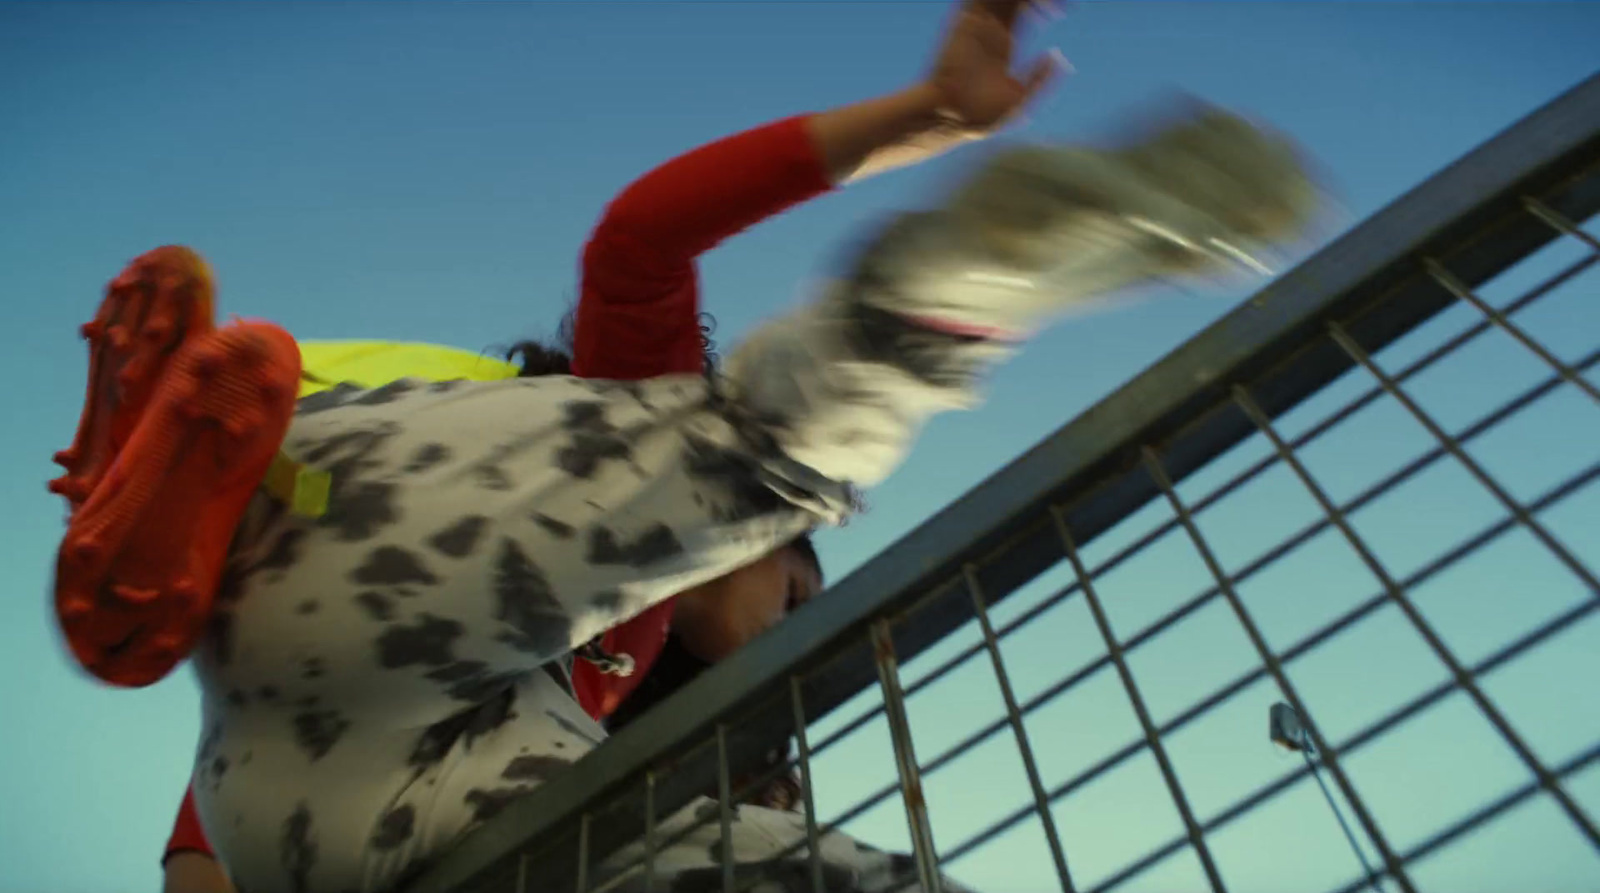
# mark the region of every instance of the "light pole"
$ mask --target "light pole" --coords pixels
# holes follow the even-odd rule
[[[1378,876],[1368,862],[1366,856],[1320,774],[1315,746],[1305,723],[1291,705],[1280,702],[1272,706],[1269,713],[1269,735],[1272,742],[1284,748],[1301,754],[1357,858],[1365,871],[1368,887],[1379,893],[1385,893]]]

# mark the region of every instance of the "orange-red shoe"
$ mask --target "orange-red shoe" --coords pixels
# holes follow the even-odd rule
[[[210,269],[197,253],[182,246],[166,246],[149,251],[129,264],[107,287],[107,294],[94,318],[80,329],[89,346],[90,362],[86,399],[73,444],[53,457],[67,472],[49,483],[49,490],[65,497],[74,510],[89,497],[138,423],[168,363],[185,344],[214,330],[214,283]]]
[[[85,413],[93,437],[80,436],[81,455],[113,457],[72,517],[58,557],[54,592],[58,618],[75,658],[94,675],[117,686],[142,686],[158,681],[191,651],[209,616],[217,584],[235,528],[280,447],[293,414],[301,368],[298,347],[289,333],[270,323],[249,322],[186,338],[155,379],[132,429],[118,449],[114,444],[118,426],[135,407],[131,399],[120,399],[112,381],[127,386],[144,372],[136,352],[121,368],[137,370],[119,381],[104,378],[110,395],[92,389]]]

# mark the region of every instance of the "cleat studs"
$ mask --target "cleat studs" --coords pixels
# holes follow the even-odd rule
[[[81,503],[88,497],[88,487],[81,481],[68,475],[50,481],[47,485],[47,490],[53,494],[63,497],[72,503]]]
[[[148,604],[157,598],[159,592],[156,588],[138,587],[125,584],[116,584],[111,587],[111,593],[123,602],[134,605],[141,605]]]
[[[198,586],[192,578],[185,576],[177,579],[171,586],[171,592],[174,598],[187,605],[191,605],[198,601],[200,593]]]
[[[110,329],[106,332],[106,340],[112,348],[120,351],[126,349],[129,345],[130,341],[130,337],[125,327],[117,326]]]
[[[165,663],[178,656],[183,642],[182,636],[170,632],[155,636],[150,643],[150,657],[155,661]]]
[[[79,451],[70,447],[53,454],[52,459],[54,463],[63,467],[69,467],[76,463],[79,457]]]
[[[91,537],[85,537],[67,546],[69,556],[74,560],[81,563],[93,563],[102,555],[101,544]]]
[[[79,628],[88,618],[93,611],[93,606],[89,599],[79,596],[70,598],[64,600],[59,609],[59,615],[63,623]]]
[[[222,370],[225,360],[225,354],[214,346],[209,346],[197,353],[194,360],[195,374],[203,378],[211,378],[215,376]]]
[[[81,338],[89,341],[93,341],[99,338],[103,333],[104,327],[97,319],[83,324],[79,327],[79,333]]]

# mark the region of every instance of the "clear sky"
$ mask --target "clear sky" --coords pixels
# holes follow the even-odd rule
[[[107,893],[151,889],[197,734],[196,688],[187,671],[139,693],[101,690],[67,664],[47,609],[48,577],[63,512],[43,486],[76,421],[86,365],[75,332],[120,264],[157,243],[188,242],[214,262],[225,311],[274,319],[304,338],[376,337],[479,347],[550,332],[573,295],[577,248],[609,196],[651,165],[707,139],[779,116],[846,102],[900,86],[917,73],[941,26],[942,4],[923,2],[572,3],[8,3],[0,8],[0,294],[16,325],[0,360],[5,561],[0,567],[0,690],[9,732],[0,737],[0,892]],[[1353,221],[1595,71],[1600,5],[1579,3],[1120,3],[1084,4],[1030,43],[1060,46],[1078,67],[1023,131],[1038,138],[1101,134],[1117,112],[1177,86],[1270,120],[1312,148]],[[1057,329],[999,375],[984,410],[938,421],[905,469],[872,497],[874,511],[819,543],[835,579],[1231,307],[1243,292],[1212,288]],[[724,344],[803,292],[859,220],[918,199],[960,158],[827,197],[731,243],[704,262],[706,293]],[[1401,848],[1525,777],[1459,696],[1418,722],[1406,740],[1354,761],[1351,770]],[[1541,801],[1418,871],[1429,890],[1576,892],[1600,888],[1600,859]],[[1472,660],[1583,596],[1524,536],[1424,592],[1451,641]],[[1442,677],[1396,614],[1384,614],[1296,670],[1323,724],[1338,738]],[[1217,844],[1232,889],[1276,893],[1324,888],[1352,876],[1353,860],[1312,786],[1302,785]],[[1600,739],[1594,621],[1508,671],[1494,690],[1545,758],[1556,762]],[[1082,880],[1101,878],[1179,830],[1148,759],[1063,806],[1058,814]],[[1179,769],[1205,817],[1289,765],[1264,740],[1270,692],[1259,686],[1174,743]],[[1494,515],[1486,496],[1452,466],[1357,518],[1401,574]],[[1376,588],[1334,539],[1324,536],[1284,570],[1247,589],[1279,647]],[[1485,439],[1485,460],[1524,498],[1595,459],[1596,407],[1568,394],[1514,432]],[[1236,625],[1214,608],[1134,662],[1162,719],[1250,664]],[[1034,719],[1047,783],[1057,782],[1134,735],[1112,675]],[[944,847],[1025,799],[1006,737],[929,786]],[[1528,355],[1498,341],[1417,385],[1446,423],[1460,426],[1545,373]],[[1346,496],[1429,445],[1416,425],[1387,405],[1307,457]],[[1105,584],[1123,635],[1206,582],[1180,540]],[[1024,697],[1092,657],[1093,627],[1076,601],[1008,646]],[[1217,516],[1231,568],[1310,515],[1306,497],[1277,477]],[[972,680],[933,688],[911,708],[927,756],[994,714],[980,663]],[[1047,890],[1049,866],[1028,830],[954,865],[954,873],[987,892]],[[873,731],[823,763],[823,808],[836,811],[893,773]],[[1567,360],[1595,348],[1594,276],[1527,320]],[[1580,497],[1552,516],[1551,525],[1595,567],[1597,500]],[[1187,854],[1128,886],[1149,891],[1196,890],[1199,877]],[[904,842],[904,822],[893,803],[855,828],[884,846]],[[1592,814],[1600,812],[1600,770],[1572,783]]]

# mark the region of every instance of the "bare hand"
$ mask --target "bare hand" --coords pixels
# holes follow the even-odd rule
[[[1015,34],[1021,11],[1034,5],[1027,0],[964,0],[948,30],[928,80],[939,94],[943,111],[957,118],[964,127],[980,131],[994,130],[1018,114],[1049,85],[1062,68],[1060,56],[1052,53],[1037,59],[1017,73],[1013,72]]]

